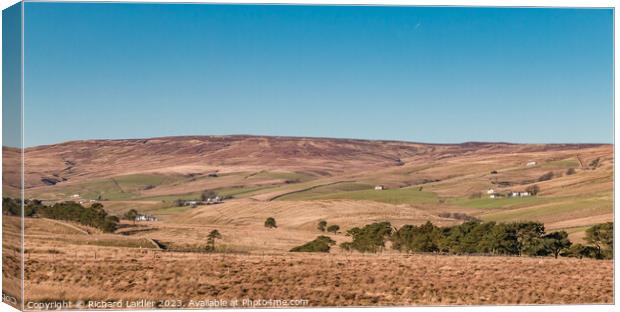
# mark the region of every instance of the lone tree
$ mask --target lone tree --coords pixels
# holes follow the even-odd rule
[[[276,221],[273,217],[268,217],[265,221],[264,226],[268,228],[277,228]]]
[[[566,175],[572,175],[576,173],[576,170],[573,168],[569,168],[568,170],[567,168]]]
[[[327,232],[333,233],[336,234],[339,230],[340,229],[339,225],[329,225],[331,226],[327,227]]]
[[[563,251],[568,249],[572,244],[568,237],[568,233],[565,231],[557,231],[545,235],[543,239],[545,246],[554,256],[557,260],[559,254]]]
[[[217,239],[221,239],[222,237],[218,230],[216,229],[210,232],[207,237],[207,251],[214,251],[215,249],[215,240]]]
[[[131,209],[125,213],[123,217],[127,220],[132,220],[134,223],[135,224],[136,217],[138,216],[138,212],[134,209]]]
[[[532,186],[528,186],[525,190],[531,194],[533,195],[537,195],[540,191],[540,187],[537,185],[530,185]]]
[[[324,232],[326,231],[327,222],[324,220],[320,220],[318,223],[317,228],[319,231]]]

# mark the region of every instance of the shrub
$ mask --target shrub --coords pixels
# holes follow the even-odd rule
[[[572,175],[576,173],[576,170],[573,168],[568,168],[566,172],[566,175]]]
[[[264,225],[265,227],[270,228],[277,228],[276,221],[273,217],[269,217],[265,220]]]
[[[336,242],[327,236],[319,236],[314,240],[309,242],[303,245],[292,248],[289,252],[324,252],[326,253],[330,251],[330,246],[334,245]]]
[[[327,227],[327,232],[329,232],[335,234],[340,230],[340,229],[339,225],[329,225],[331,226]]]
[[[596,253],[596,248],[592,246],[587,246],[580,244],[573,244],[567,250],[563,251],[560,255],[566,257],[573,257],[578,258],[580,259],[585,257],[588,258],[596,258],[597,252]]]
[[[588,167],[593,170],[600,166],[600,158],[597,158],[593,160],[589,163]]]
[[[539,177],[538,180],[539,182],[546,181],[553,179],[554,175],[554,173],[550,171],[551,172],[548,172]]]
[[[439,217],[446,218],[468,221],[479,221],[479,219],[475,217],[459,212],[442,212],[438,214]]]
[[[352,243],[350,242],[344,242],[339,245],[341,249],[345,250],[346,251],[352,251],[353,249]]]

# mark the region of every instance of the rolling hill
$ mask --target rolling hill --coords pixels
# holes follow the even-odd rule
[[[320,219],[340,220],[345,225],[354,225],[373,220],[396,220],[413,223],[434,220],[447,225],[463,221],[439,216],[448,213],[463,213],[479,219],[497,221],[536,220],[545,222],[548,228],[570,230],[573,239],[579,240],[586,226],[612,219],[613,146],[597,144],[521,144],[472,142],[460,144],[430,144],[406,142],[319,138],[241,136],[189,136],[145,139],[76,141],[28,148],[24,152],[26,168],[24,185],[26,197],[54,201],[68,200],[101,201],[110,212],[120,215],[131,208],[159,216],[169,224],[193,223],[226,226],[224,219],[255,220],[236,224],[239,230],[250,231],[246,226],[261,221],[263,214],[276,214],[289,210],[306,217],[295,221],[290,230],[307,230]],[[175,199],[198,199],[203,190],[212,190],[230,199],[216,209],[211,206],[175,207]],[[490,199],[486,192],[491,189],[496,193],[521,192],[531,185],[539,185],[540,193],[535,197]],[[18,163],[19,152],[5,149],[5,164]],[[16,184],[9,181],[16,176],[9,171],[5,176],[5,192]],[[358,223],[353,216],[356,211],[365,211]],[[539,182],[541,176],[550,173],[552,178]],[[321,206],[321,214],[306,211]],[[374,185],[383,185],[386,190],[374,191]],[[409,211],[415,210],[415,219]]]

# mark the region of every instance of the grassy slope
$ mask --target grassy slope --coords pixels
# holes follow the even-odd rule
[[[178,174],[135,174],[91,181],[76,185],[56,186],[47,196],[79,194],[84,198],[95,198],[100,194],[109,201],[103,201],[105,208],[114,214],[121,214],[131,208],[148,213],[172,218],[176,215],[186,215],[190,209],[186,207],[171,207],[175,199],[199,199],[201,189],[212,189],[223,195],[232,195],[235,199],[250,198],[262,202],[282,194],[276,201],[326,201],[333,200],[356,201],[367,201],[397,205],[414,205],[435,216],[443,211],[465,212],[486,220],[500,221],[531,220],[555,223],[562,222],[564,228],[566,222],[575,219],[580,221],[567,227],[572,229],[591,224],[583,218],[591,216],[604,216],[613,212],[612,198],[607,190],[611,187],[611,169],[609,164],[593,172],[576,167],[580,164],[575,157],[552,157],[546,162],[539,155],[525,156],[489,156],[479,159],[467,157],[439,159],[432,162],[408,161],[404,166],[322,177],[299,171],[254,171],[244,170],[222,173],[218,178],[190,177]],[[489,188],[497,188],[492,184],[492,180],[516,182],[515,186],[498,191],[519,190],[526,187],[518,182],[535,179],[549,170],[557,174],[553,180],[541,183],[542,195],[537,197],[492,199],[487,198],[469,199],[467,195],[473,192],[482,192]],[[524,167],[524,160],[536,159],[540,164],[532,167]],[[385,184],[389,186],[388,190],[376,191],[372,188],[376,184]],[[577,175],[565,176],[566,168],[577,168]],[[438,181],[415,185],[423,180]],[[151,190],[144,190],[148,184],[156,187]],[[498,170],[498,174],[490,174],[491,169]]]
[[[374,201],[392,204],[409,204],[432,203],[437,203],[438,199],[436,195],[431,192],[419,191],[418,188],[403,188],[399,189],[377,190],[371,189],[344,191],[339,191],[324,194],[311,192],[304,194],[305,192],[292,194],[288,199],[291,197],[296,200],[326,200],[333,199],[356,200]],[[287,196],[286,196],[279,198],[285,200]]]
[[[601,194],[601,195],[582,197],[567,197],[554,199],[552,198],[544,198],[545,203],[513,209],[506,209],[499,211],[495,211],[484,215],[484,220],[501,221],[528,220],[536,220],[544,222],[551,222],[571,218],[579,218],[583,217],[609,213],[613,212],[613,205],[610,195]]]

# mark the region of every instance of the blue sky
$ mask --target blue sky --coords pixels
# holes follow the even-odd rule
[[[156,136],[238,134],[337,137],[447,143],[471,141],[498,141],[540,143],[613,142],[613,10],[604,9],[548,9],[416,7],[269,6],[216,5],[25,3],[25,146],[31,146],[79,139],[152,137]]]

